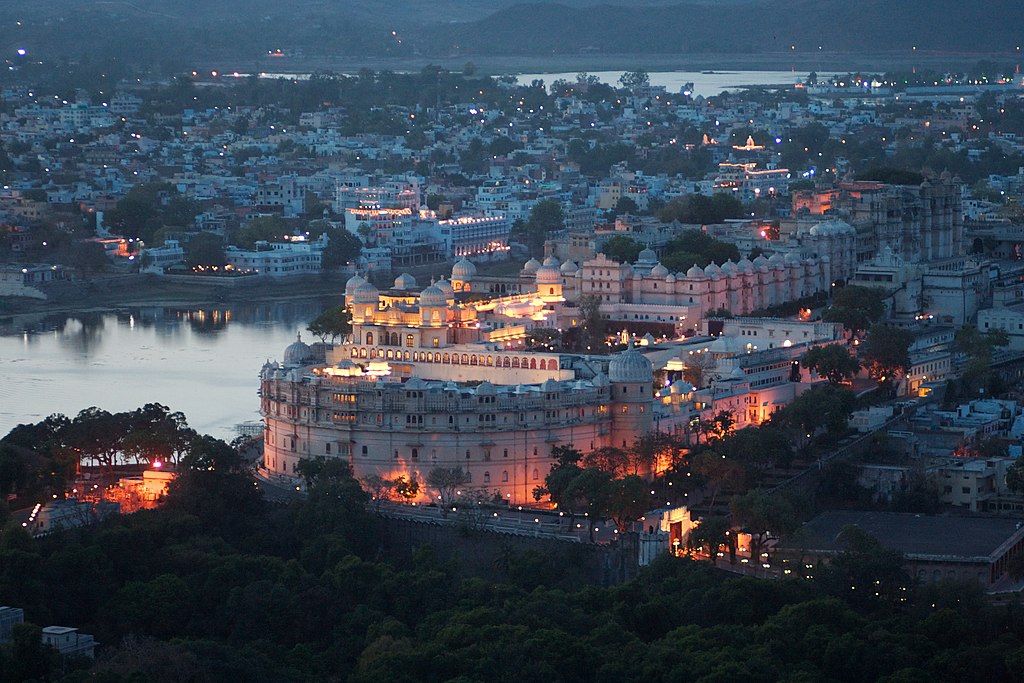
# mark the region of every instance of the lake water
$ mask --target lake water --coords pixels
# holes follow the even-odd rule
[[[693,94],[706,97],[719,94],[724,91],[732,91],[748,85],[793,85],[806,80],[809,72],[793,71],[725,71],[709,73],[680,71],[649,72],[650,83],[654,86],[664,86],[670,94],[679,93],[685,84],[693,82]],[[553,73],[517,74],[518,83],[527,84],[540,78],[549,87],[553,81],[561,79],[572,82],[576,81],[576,72]],[[618,80],[626,71],[597,71],[588,73],[603,82],[618,87]]]
[[[93,405],[112,412],[130,410],[153,401],[183,412],[194,430],[229,440],[235,436],[235,424],[259,420],[258,373],[266,359],[282,359],[284,349],[301,329],[308,344],[315,340],[304,330],[309,321],[338,301],[327,297],[281,302],[212,307],[172,308],[163,307],[127,308],[114,312],[88,312],[44,317],[25,322],[0,324],[0,437],[19,423],[36,422],[54,412],[72,416]]]
[[[806,81],[809,71],[716,71],[711,73],[687,71],[667,71],[649,72],[650,84],[656,86],[664,86],[670,94],[679,93],[685,84],[693,82],[693,95],[710,96],[752,85],[792,85]],[[577,72],[557,72],[555,73],[536,73],[514,74],[520,84],[528,84],[535,80],[543,80],[548,87],[553,82],[560,79],[575,82]],[[619,88],[619,79],[626,71],[593,71],[588,73],[603,82]],[[257,75],[262,78],[287,78],[299,80],[309,79],[310,73],[269,73],[263,72]],[[249,73],[239,73],[238,77],[248,77]]]

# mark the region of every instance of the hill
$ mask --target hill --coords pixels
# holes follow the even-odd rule
[[[915,45],[920,52],[1018,55],[1021,39],[1013,23],[1004,20],[1019,8],[1014,0],[962,4],[955,0],[822,0],[731,0],[727,2],[652,0],[615,5],[586,0],[564,0],[558,3],[515,4],[512,0],[407,0],[401,3],[358,1],[298,0],[286,4],[269,0],[223,0],[219,2],[151,0],[62,0],[50,3],[25,3],[18,0],[0,0],[0,44],[12,60],[18,48],[27,49],[30,58],[53,62],[65,57],[153,64],[177,71],[223,59],[253,62],[280,48],[286,55],[303,57],[428,59],[455,56],[622,54],[812,54],[820,51],[843,54],[889,53],[910,55]]]

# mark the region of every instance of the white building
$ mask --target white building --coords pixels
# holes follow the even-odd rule
[[[281,277],[304,274],[319,273],[321,269],[322,253],[329,239],[325,233],[317,240],[311,242],[297,239],[289,242],[258,242],[255,250],[244,250],[234,246],[227,247],[225,251],[228,265],[235,270],[245,273],[251,272],[271,277]]]

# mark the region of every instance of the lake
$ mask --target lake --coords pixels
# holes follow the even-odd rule
[[[0,437],[19,423],[36,422],[54,412],[72,416],[93,405],[112,412],[130,410],[153,401],[185,413],[191,428],[228,440],[235,436],[235,424],[259,420],[258,374],[266,359],[282,359],[284,348],[294,340],[299,329],[308,343],[315,341],[304,327],[323,310],[338,303],[336,298],[322,297],[297,300],[212,307],[130,307],[113,311],[85,312],[47,316],[0,325]]]
[[[701,95],[705,97],[719,94],[723,91],[731,91],[747,85],[794,85],[807,79],[808,72],[796,71],[716,71],[711,73],[686,71],[649,72],[650,83],[654,86],[664,86],[670,94],[679,93],[685,83],[693,83],[693,96]],[[540,78],[549,87],[553,81],[561,79],[572,82],[576,81],[576,72],[553,73],[516,74],[519,84],[528,84]],[[588,73],[605,83],[619,87],[618,80],[626,71],[596,71]]]

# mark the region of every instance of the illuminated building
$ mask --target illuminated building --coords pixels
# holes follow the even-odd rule
[[[766,196],[787,192],[791,174],[788,169],[782,168],[756,169],[756,162],[735,163],[723,162],[719,164],[719,173],[714,182],[713,187],[715,191],[729,190],[740,194],[747,200],[760,196]]]
[[[530,321],[560,300],[559,269],[551,264],[538,268],[537,281],[546,283],[546,293],[515,294],[469,304],[461,303],[451,282],[442,279],[417,292],[413,278],[400,275],[393,289],[382,292],[356,275],[345,288],[354,328],[347,343],[331,348],[296,341],[286,349],[281,363],[267,363],[261,371],[261,413],[265,421],[264,470],[269,477],[296,477],[301,458],[334,457],[350,462],[357,477],[402,475],[423,482],[431,468],[460,466],[471,479],[466,488],[519,504],[533,501],[532,489],[541,484],[552,465],[552,446],[571,445],[584,451],[607,446],[627,447],[650,430],[677,431],[689,422],[688,394],[676,387],[655,399],[652,390],[652,363],[633,348],[610,358],[521,351],[505,340],[510,329],[493,324],[500,319],[514,320],[519,311]],[[456,263],[464,292],[476,273]]]

